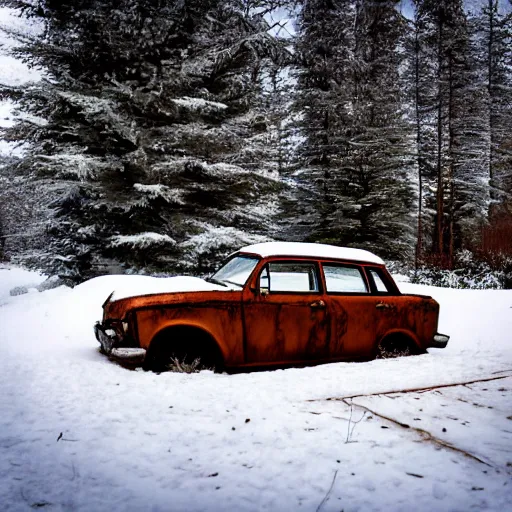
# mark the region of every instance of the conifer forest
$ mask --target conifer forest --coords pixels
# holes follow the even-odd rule
[[[469,265],[503,273],[503,286],[512,287],[512,0],[0,0],[0,7],[13,10],[24,24],[0,27],[14,43],[6,50],[38,73],[38,79],[22,84],[0,83],[0,101],[12,103],[15,121],[0,129],[0,137],[16,150],[0,154],[0,258],[20,262],[75,284],[103,273],[202,274],[242,245],[269,240],[308,241],[363,248],[410,269],[430,268],[452,270]]]

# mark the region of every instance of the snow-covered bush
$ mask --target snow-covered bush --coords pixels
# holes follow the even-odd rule
[[[41,292],[49,290],[65,285],[65,281],[64,281],[60,278],[57,276],[51,276],[37,286],[37,291]]]
[[[508,264],[503,266],[499,269],[492,268],[487,262],[476,260],[471,252],[467,250],[462,250],[457,253],[455,259],[455,268],[451,270],[433,267],[423,267],[415,270],[411,270],[406,273],[410,276],[411,282],[418,284],[423,284],[435,286],[455,288],[482,289],[495,289],[508,288],[512,287],[511,277],[512,275],[512,259]]]
[[[10,290],[10,296],[17,296],[21,295],[29,293],[28,292],[28,288],[25,286],[16,286]]]

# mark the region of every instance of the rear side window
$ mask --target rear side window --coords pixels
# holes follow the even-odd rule
[[[360,268],[340,265],[323,265],[327,291],[329,293],[368,293],[368,288]]]
[[[378,271],[374,269],[370,269],[369,272],[375,284],[376,290],[378,292],[386,293],[390,291],[381,277]]]
[[[307,292],[311,293],[318,292],[319,288],[316,267],[315,263],[289,262],[276,262],[267,264],[260,275],[260,290],[267,290],[271,293],[276,292]]]

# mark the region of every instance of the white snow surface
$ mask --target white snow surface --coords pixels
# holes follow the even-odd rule
[[[0,307],[4,304],[6,300],[16,288],[22,288],[30,292],[37,291],[37,286],[43,282],[46,278],[44,275],[23,269],[18,267],[0,263]]]
[[[244,247],[239,251],[256,254],[262,257],[277,256],[302,256],[326,259],[341,259],[384,264],[383,259],[368,251],[359,249],[333,246],[325,244],[290,242],[265,242]]]
[[[447,348],[414,357],[230,375],[206,371],[190,375],[172,373],[158,374],[123,369],[100,354],[92,330],[106,296],[131,276],[110,276],[93,279],[71,289],[65,287],[11,296],[12,286],[28,286],[40,282],[43,277],[10,268],[0,268],[0,499],[2,511],[21,511],[39,508],[55,511],[297,511],[428,511],[509,510],[512,496],[512,291],[483,291],[442,289],[399,283],[403,291],[433,295],[441,304],[440,331],[452,335]],[[405,393],[399,391],[457,383],[462,385]]]

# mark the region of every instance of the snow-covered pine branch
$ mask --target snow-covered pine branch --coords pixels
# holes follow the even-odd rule
[[[177,243],[174,239],[167,235],[151,232],[145,232],[133,235],[116,235],[110,238],[109,243],[110,247],[114,248],[118,248],[122,247],[141,250],[151,248],[157,246],[163,246],[168,245],[173,246]]]

